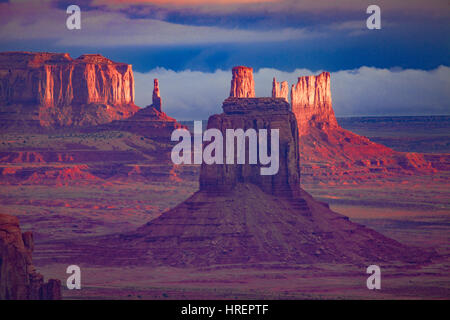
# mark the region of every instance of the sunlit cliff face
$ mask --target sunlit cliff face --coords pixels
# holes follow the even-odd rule
[[[0,54],[0,79],[3,84],[0,90],[0,103],[5,112],[13,110],[21,114],[15,106],[20,105],[36,111],[41,126],[67,125],[83,125],[104,123],[119,119],[126,118],[138,110],[134,103],[134,79],[131,65],[122,63],[116,63],[98,54],[88,55],[83,55],[76,59],[72,59],[68,54],[60,54],[17,52],[8,52]],[[78,109],[87,111],[81,113]]]

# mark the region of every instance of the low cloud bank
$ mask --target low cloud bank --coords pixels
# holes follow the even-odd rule
[[[450,114],[450,67],[441,66],[434,70],[393,70],[364,67],[353,70],[345,70],[331,73],[331,86],[333,102],[333,106],[337,116],[392,115],[433,115]],[[218,70],[213,73],[208,73],[188,70],[177,72],[161,68],[157,68],[146,73],[135,72],[136,92],[136,104],[142,107],[151,104],[153,84],[153,78],[159,79],[164,111],[169,115],[179,120],[192,120],[207,119],[210,115],[222,112],[221,107],[222,102],[229,94],[231,75],[231,71]],[[288,81],[290,86],[297,82],[297,77],[316,74],[322,72],[303,69],[298,69],[293,72],[285,72],[274,69],[263,68],[254,74],[256,96],[270,96],[273,76],[279,81]]]

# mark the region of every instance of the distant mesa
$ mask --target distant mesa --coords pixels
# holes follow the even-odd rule
[[[176,172],[181,172],[170,160],[171,134],[174,129],[185,127],[164,113],[158,78],[147,84],[153,91],[152,100],[146,108],[140,108],[135,105],[134,78],[131,65],[112,61],[98,54],[87,54],[75,59],[64,53],[0,52],[0,128],[3,132],[36,133],[62,133],[58,143],[41,148],[36,148],[25,143],[17,147],[5,148],[0,153],[0,160],[4,163],[24,164],[23,166],[9,165],[1,170],[2,184],[53,185],[85,185],[109,183],[108,179],[118,180],[145,176],[145,179],[158,179],[175,178]],[[139,174],[135,174],[132,165],[141,164]],[[70,143],[75,132],[77,143]],[[98,136],[104,143],[95,143]],[[32,165],[39,162],[40,166]]]
[[[133,232],[110,237],[102,242],[117,250],[132,248],[141,252],[141,263],[182,267],[228,264],[267,263],[363,263],[378,263],[398,261],[415,263],[428,261],[434,255],[401,244],[361,225],[352,222],[346,217],[330,210],[326,204],[316,201],[306,192],[300,188],[299,146],[297,122],[284,98],[229,97],[223,103],[223,113],[211,116],[208,121],[208,128],[215,128],[224,133],[226,129],[280,129],[280,168],[277,174],[270,176],[260,176],[260,164],[202,164],[200,178],[200,190],[185,201]],[[246,70],[246,80],[250,79],[249,68],[240,67],[232,70]],[[254,86],[242,79],[247,85],[246,92],[254,92]],[[232,80],[232,91],[239,88]]]
[[[19,126],[34,126],[50,128],[65,126],[84,126],[101,124],[115,120],[127,118],[139,110],[135,103],[134,79],[131,65],[123,63],[117,63],[97,54],[85,54],[76,59],[71,58],[67,53],[4,52],[0,54],[0,127]]]
[[[60,280],[51,279],[45,283],[43,276],[36,271],[32,263],[32,254],[34,247],[33,234],[29,232],[22,233],[20,229],[19,222],[17,218],[13,216],[4,214],[0,214],[0,300],[57,300],[61,299],[61,284]]]
[[[88,131],[105,130],[123,130],[146,135],[169,139],[172,129],[184,127],[163,112],[158,79],[154,79],[153,87],[152,104],[143,109],[135,105],[134,77],[131,65],[112,61],[98,54],[85,54],[74,60],[66,53],[2,52],[0,56],[0,129],[18,128],[23,131],[29,128],[40,128],[53,129],[63,127],[81,128]]]

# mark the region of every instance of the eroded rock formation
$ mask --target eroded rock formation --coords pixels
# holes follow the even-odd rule
[[[424,154],[397,152],[385,146],[372,142],[368,138],[357,135],[340,127],[337,122],[332,105],[330,75],[327,71],[315,76],[309,76],[299,77],[297,83],[291,87],[291,106],[297,120],[300,138],[300,159],[302,175],[302,181],[306,183],[355,183],[402,174],[431,173],[436,171],[430,162],[425,159]],[[279,85],[274,78],[272,93],[276,96],[280,94]]]
[[[0,300],[25,300],[29,299],[38,300],[56,300],[61,299],[61,284],[60,280],[50,279],[47,283],[41,274],[37,273],[32,263],[32,254],[34,247],[33,236],[31,232],[22,233],[19,226],[19,222],[16,217],[4,214],[0,214]]]
[[[233,164],[201,165],[200,190],[185,201],[135,231],[110,238],[103,242],[110,244],[116,248],[132,248],[140,251],[141,263],[177,266],[199,266],[225,264],[239,264],[273,262],[291,264],[318,263],[378,263],[398,261],[419,263],[428,261],[433,255],[401,244],[361,225],[351,222],[348,218],[330,210],[326,204],[315,201],[309,194],[300,188],[299,179],[297,123],[285,100],[281,98],[227,98],[222,105],[224,113],[211,116],[208,122],[208,128],[215,128],[222,132],[228,129],[258,129],[263,128],[278,129],[280,134],[279,171],[273,176],[262,177],[259,172],[260,164],[247,165]],[[205,142],[205,147],[214,142]]]
[[[139,109],[134,103],[134,79],[131,65],[123,63],[117,63],[97,54],[89,54],[83,55],[76,59],[71,58],[69,54],[49,53],[14,52],[0,53],[0,110],[2,114],[2,126],[26,124],[46,127],[95,125],[129,117]]]
[[[242,66],[237,66],[232,69],[232,77],[231,84],[230,97],[244,98],[248,98],[255,97],[254,81],[253,76],[253,69],[248,67]]]
[[[155,77],[154,82],[154,86],[152,100],[152,105],[157,111],[161,112],[162,110],[162,100],[160,94],[159,85],[159,81]]]
[[[288,102],[289,89],[288,82],[286,81],[280,82],[282,83],[277,82],[275,77],[273,78],[272,93],[272,97],[275,98],[283,98]]]
[[[225,138],[227,129],[253,129],[257,132],[262,129],[269,131],[273,129],[279,129],[279,152],[282,156],[279,162],[279,173],[275,175],[261,175],[260,165],[242,164],[226,164],[222,165],[216,164],[211,165],[203,163],[200,176],[200,190],[220,192],[226,192],[231,190],[239,183],[255,183],[264,191],[271,194],[282,194],[296,192],[300,179],[299,170],[298,135],[296,121],[293,115],[289,110],[289,105],[283,98],[228,98],[223,103],[224,114],[210,116],[207,129],[213,128],[219,129]],[[226,138],[223,144],[226,145]],[[226,155],[224,154],[224,164]]]

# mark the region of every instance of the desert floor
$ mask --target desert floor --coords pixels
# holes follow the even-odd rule
[[[82,273],[82,290],[67,290],[63,285],[63,298],[68,299],[257,299],[417,299],[425,298],[450,299],[450,273],[449,244],[450,228],[449,191],[443,182],[447,176],[418,176],[362,185],[303,186],[318,199],[329,203],[332,209],[403,243],[426,248],[434,248],[442,257],[425,267],[394,263],[380,265],[382,272],[382,290],[374,291],[366,289],[366,265],[336,265],[332,264],[298,265],[268,264],[215,266],[192,269],[179,269],[168,267],[148,267],[140,265],[92,265],[80,262]],[[185,199],[197,189],[197,182],[146,182],[118,182],[76,186],[0,185],[1,200],[0,211],[16,214],[20,219],[23,231],[32,230],[35,234],[34,265],[47,278],[59,278],[65,284],[68,276],[65,272],[69,263],[58,263],[60,253],[66,255],[64,260],[77,265],[77,260],[71,261],[71,243],[82,238],[132,230],[157,216]]]

